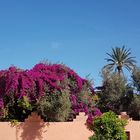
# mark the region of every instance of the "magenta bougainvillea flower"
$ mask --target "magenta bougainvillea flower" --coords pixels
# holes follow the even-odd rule
[[[0,73],[0,115],[4,114],[2,113],[1,113],[4,108],[7,108],[7,106],[12,104],[16,105],[16,103],[24,97],[26,96],[26,97],[31,105],[33,104],[34,105],[41,100],[46,92],[53,95],[53,91],[56,90],[60,91],[66,89],[70,90],[70,99],[72,106],[73,114],[75,115],[82,111],[82,112],[86,112],[84,113],[89,116],[87,122],[91,122],[93,118],[93,116],[101,114],[100,110],[96,108],[96,110],[94,107],[92,101],[93,103],[94,90],[92,86],[88,81],[88,80],[82,78],[76,73],[71,69],[63,65],[59,64],[47,64],[39,63],[29,70],[25,70],[19,69],[15,67],[10,67],[9,69],[5,70],[1,70]],[[87,86],[87,91],[88,93],[85,92],[86,96],[81,96],[83,97],[82,101],[79,97],[80,93],[82,93],[83,89],[86,84]],[[86,99],[88,100],[84,102],[85,98]]]

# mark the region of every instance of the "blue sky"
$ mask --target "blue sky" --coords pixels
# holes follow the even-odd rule
[[[29,69],[42,60],[47,59],[53,63],[58,62],[62,62],[73,69],[82,77],[84,77],[89,74],[94,81],[95,86],[100,85],[101,81],[99,73],[101,69],[106,63],[105,59],[106,57],[106,52],[111,52],[111,47],[118,46],[126,45],[127,47],[132,49],[132,55],[135,56],[139,66],[140,62],[140,7],[140,0],[23,0],[25,1],[17,0],[0,0],[0,69],[5,69],[12,65],[25,69]]]

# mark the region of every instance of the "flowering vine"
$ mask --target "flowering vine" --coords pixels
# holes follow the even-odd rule
[[[88,115],[88,120],[86,121],[90,123],[93,118],[93,116],[101,114],[100,110],[99,110],[93,106],[95,106],[95,101],[93,97],[95,96],[94,90],[92,86],[89,82],[88,80],[82,78],[76,73],[71,69],[65,66],[66,65],[56,64],[48,64],[38,63],[40,64],[36,64],[33,68],[29,70],[25,70],[19,69],[15,67],[10,67],[9,69],[0,71],[0,115],[2,120],[4,120],[4,118],[10,119],[16,116],[18,120],[24,120],[26,116],[27,115],[33,111],[36,111],[37,104],[45,97],[46,93],[50,95],[57,91],[57,95],[58,94],[65,90],[68,90],[70,95],[69,94],[69,99],[71,103],[71,113],[70,113],[73,117],[80,112],[85,112],[86,115]],[[18,109],[18,112],[16,112],[16,109]],[[19,116],[18,113],[22,113]],[[14,112],[16,114],[11,114]],[[18,117],[21,116],[22,118]]]

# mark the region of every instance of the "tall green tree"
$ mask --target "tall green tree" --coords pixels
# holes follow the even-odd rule
[[[131,55],[131,51],[130,49],[126,49],[125,46],[121,47],[122,48],[118,47],[112,48],[112,52],[111,53],[107,53],[108,57],[107,59],[106,57],[107,62],[109,62],[108,64],[104,66],[104,68],[110,70],[110,71],[114,71],[115,69],[116,73],[117,71],[119,75],[123,72],[123,68],[125,68],[129,71],[132,71],[135,66],[136,60],[135,62],[135,57],[132,57]]]
[[[103,81],[101,89],[98,90],[97,94],[99,98],[98,105],[102,112],[106,112],[110,110],[114,111],[115,113],[120,114],[121,111],[127,111],[128,104],[132,101],[130,101],[132,97],[128,97],[132,95],[133,94],[128,94],[128,93],[131,89],[128,87],[126,78],[123,76],[117,76],[119,75],[115,73],[111,73],[109,72],[104,70],[103,72],[102,70],[102,75]]]

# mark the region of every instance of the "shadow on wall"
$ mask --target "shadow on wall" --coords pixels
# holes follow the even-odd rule
[[[26,121],[16,126],[16,139],[19,140],[33,140],[38,139],[36,140],[41,140],[43,139],[42,135],[47,131],[44,131],[45,124],[41,118],[37,114],[33,113],[32,112],[31,116],[27,117],[29,118],[25,120]]]

